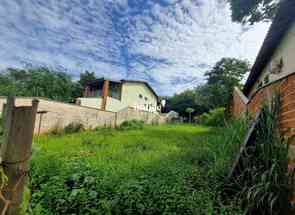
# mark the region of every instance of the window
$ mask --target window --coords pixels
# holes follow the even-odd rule
[[[142,94],[139,94],[139,98],[142,99],[143,98]]]
[[[116,99],[120,100],[121,98],[121,83],[111,82],[110,81],[109,90],[109,96]]]

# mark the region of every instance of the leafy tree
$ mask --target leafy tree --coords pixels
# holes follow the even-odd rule
[[[197,98],[198,95],[197,94],[195,89],[192,90],[187,90],[181,93],[175,95],[169,98],[166,98],[167,102],[167,111],[172,110],[176,111],[177,112],[182,116],[184,116],[188,117],[189,114],[186,111],[187,108],[191,108],[195,109],[194,114],[198,114],[202,113],[207,110],[199,101]]]
[[[248,23],[253,24],[257,22],[264,21],[268,21],[272,20],[275,14],[278,7],[279,0],[229,0],[229,1],[231,5],[232,13],[232,17],[233,21],[244,23]]]
[[[205,92],[203,92],[210,101],[210,108],[225,107],[228,105],[232,98],[232,93],[235,86],[241,86],[241,82],[245,74],[250,70],[250,64],[246,61],[233,58],[223,58],[218,62],[217,62],[213,69],[205,74],[207,78],[207,83],[205,87]]]
[[[186,107],[186,111],[189,115],[189,121],[191,124],[192,120],[192,114],[195,110],[192,108],[188,107],[187,109]]]
[[[97,79],[97,78],[94,72],[84,71],[86,72],[84,72],[80,74],[80,78],[79,82],[84,89],[86,85],[91,81],[93,81]]]
[[[233,58],[223,58],[209,71],[205,74],[207,78],[207,82],[203,85],[198,86],[192,90],[187,90],[181,93],[177,94],[172,97],[167,99],[169,109],[178,112],[182,116],[190,116],[185,110],[188,108],[192,108],[195,110],[192,115],[199,115],[212,109],[222,107],[227,107],[232,98],[232,94],[234,86],[240,86],[243,78],[246,72],[249,71],[249,63],[246,61],[240,60]]]
[[[81,84],[80,85],[79,81],[76,81],[72,83],[72,93],[71,95],[72,99],[78,98],[79,97],[83,97],[83,88]]]
[[[0,95],[8,96],[12,94],[18,96],[32,96],[45,97],[61,101],[70,101],[72,97],[72,88],[73,84],[70,76],[63,72],[52,71],[46,68],[40,68],[36,69],[23,70],[15,69],[9,69],[4,73],[0,75],[0,81],[1,85],[0,90]]]

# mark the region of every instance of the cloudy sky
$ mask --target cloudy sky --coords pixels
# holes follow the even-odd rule
[[[204,81],[203,73],[223,57],[235,57],[248,60],[253,63],[269,26],[267,23],[260,23],[250,27],[231,22],[229,5],[223,0],[61,0],[1,0],[0,7],[0,69],[2,70],[8,67],[27,67],[46,66],[65,71],[77,78],[80,72],[87,70],[94,71],[99,76],[109,77],[115,79],[137,79],[149,81],[160,95],[170,95],[196,85]]]

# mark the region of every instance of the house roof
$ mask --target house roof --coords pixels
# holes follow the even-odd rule
[[[253,67],[252,68],[249,76],[244,87],[243,91],[245,95],[248,95],[252,87],[261,74],[268,63],[271,59],[284,37],[295,21],[295,0],[281,0],[277,14],[273,21],[273,22],[264,41]]]
[[[108,79],[104,78],[100,78],[98,79],[97,79],[88,83],[89,86],[93,86],[97,85],[101,83],[103,83],[104,80],[109,80],[110,82],[121,83],[136,83],[145,84],[151,91],[156,97],[159,101],[159,97],[152,87],[150,86],[148,82],[140,80],[130,80],[124,79],[120,80]]]

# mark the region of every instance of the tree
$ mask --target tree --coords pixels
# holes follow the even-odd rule
[[[23,70],[15,69],[9,69],[4,73],[0,75],[0,95],[8,96],[12,94],[16,96],[34,96],[51,98],[52,99],[67,102],[71,100],[72,96],[72,80],[70,76],[64,72],[52,71],[46,68],[38,68],[36,69]]]
[[[192,114],[195,110],[194,109],[189,107],[190,108],[186,108],[186,111],[189,115],[189,121],[191,124],[192,120]]]
[[[97,79],[97,78],[94,72],[84,71],[86,72],[84,72],[80,74],[80,78],[79,82],[84,89],[88,83]]]
[[[232,98],[232,93],[235,86],[241,86],[241,82],[245,74],[250,70],[250,64],[246,61],[233,58],[223,58],[218,62],[217,62],[213,69],[206,73],[205,75],[207,78],[207,83],[204,88],[202,93],[206,95],[207,99],[211,102],[210,108],[225,107],[228,105]]]
[[[275,14],[278,7],[279,1],[280,0],[229,0],[231,6],[232,12],[232,17],[233,21],[239,22],[242,23],[248,23],[253,24],[257,22],[264,21],[268,21],[272,20]]]
[[[182,116],[188,117],[188,113],[185,111],[187,108],[191,108],[195,109],[194,114],[200,114],[207,110],[202,104],[198,98],[202,97],[198,95],[197,94],[195,89],[191,89],[193,90],[187,90],[181,93],[177,94],[176,94],[171,97],[166,98],[167,102],[167,111],[171,111],[172,110],[177,112]],[[204,97],[203,102],[205,99]]]

